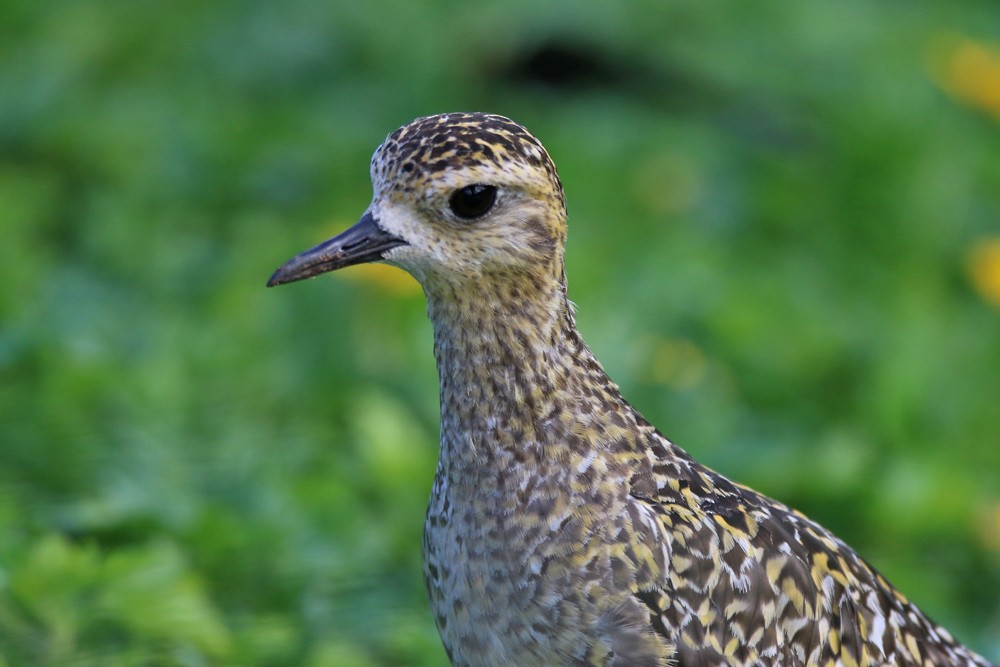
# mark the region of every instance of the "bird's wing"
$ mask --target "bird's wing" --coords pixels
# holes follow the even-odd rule
[[[633,525],[646,525],[633,539],[647,542],[653,534],[662,541],[666,566],[656,582],[638,576],[635,595],[649,608],[653,628],[676,645],[678,667],[754,665],[790,667],[800,665],[949,665],[990,666],[926,617],[845,544],[810,519],[690,461],[671,462],[672,471],[649,480],[633,479],[632,503]]]

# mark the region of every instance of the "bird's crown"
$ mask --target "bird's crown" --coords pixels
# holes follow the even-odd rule
[[[413,187],[428,179],[436,179],[457,171],[470,170],[486,175],[495,172],[501,173],[516,171],[527,180],[540,179],[561,199],[562,186],[553,163],[540,141],[519,124],[503,116],[483,113],[446,113],[419,118],[392,132],[374,154],[371,165],[373,183],[384,186],[392,184]]]

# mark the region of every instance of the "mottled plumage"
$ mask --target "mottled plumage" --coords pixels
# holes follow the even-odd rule
[[[372,158],[373,201],[358,226],[283,265],[268,284],[288,282],[363,261],[382,261],[402,267],[420,280],[427,297],[440,380],[441,451],[424,532],[425,576],[437,625],[452,664],[465,667],[594,665],[602,667],[864,665],[989,665],[924,615],[846,545],[813,521],[700,465],[650,425],[625,400],[577,333],[564,279],[565,205],[557,170],[538,140],[509,119],[485,114],[447,114],[419,119],[391,134]]]

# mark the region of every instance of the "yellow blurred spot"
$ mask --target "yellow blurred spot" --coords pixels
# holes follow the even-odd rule
[[[985,111],[1000,119],[1000,47],[989,45],[962,37],[946,39],[934,55],[934,67],[938,84],[956,99],[968,105]]]
[[[385,292],[398,296],[409,296],[422,293],[419,283],[406,272],[396,267],[383,264],[363,264],[349,267],[342,272],[346,278],[369,284]]]
[[[984,504],[979,513],[978,531],[983,544],[989,549],[1000,554],[1000,498]]]
[[[979,240],[970,250],[967,261],[968,268],[973,284],[982,297],[994,305],[1000,308],[1000,237],[992,237]]]
[[[680,390],[690,388],[701,382],[705,375],[707,368],[707,362],[703,353],[696,345],[687,340],[669,339],[655,339],[648,369],[648,378],[654,382],[670,386]]]

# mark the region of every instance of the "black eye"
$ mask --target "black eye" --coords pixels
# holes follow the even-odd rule
[[[498,188],[494,186],[479,184],[473,184],[454,191],[449,200],[449,205],[454,214],[460,218],[469,219],[480,217],[489,211],[495,203]]]

